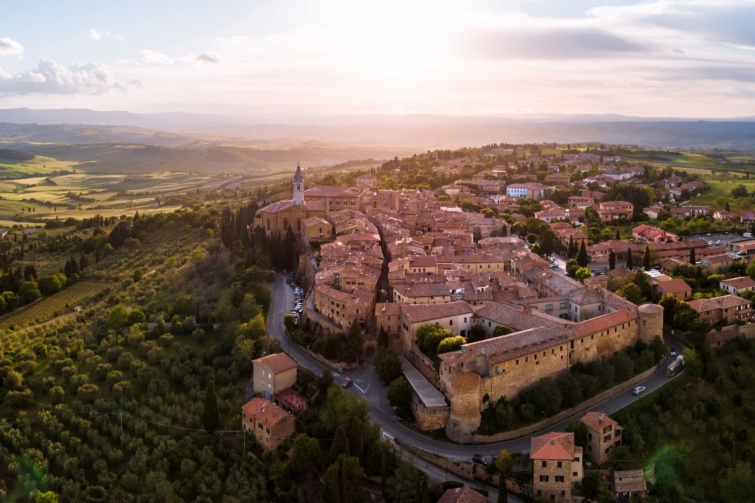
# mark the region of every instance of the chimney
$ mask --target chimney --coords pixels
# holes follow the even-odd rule
[[[523,308],[523,312],[528,314],[532,312],[532,309],[531,305],[524,305]]]

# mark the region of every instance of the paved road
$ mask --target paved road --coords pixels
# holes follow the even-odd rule
[[[464,445],[445,442],[429,438],[405,426],[398,421],[385,396],[385,388],[376,375],[373,366],[366,364],[350,377],[355,383],[348,390],[356,396],[366,398],[370,405],[369,418],[379,426],[384,435],[391,438],[399,438],[404,441],[424,450],[460,460],[469,460],[475,453],[494,457],[504,448],[512,452],[530,452],[530,436],[503,442],[480,445]],[[294,301],[293,289],[287,286],[283,276],[276,274],[272,290],[272,302],[268,319],[268,333],[280,343],[283,349],[302,366],[318,375],[326,368],[324,364],[310,357],[288,338],[283,325],[283,316],[290,311]],[[632,394],[630,389],[588,410],[611,414],[641,398]],[[646,394],[664,385],[668,381],[663,368],[639,384],[647,388]],[[536,436],[552,431],[565,431],[571,418],[534,434]],[[680,343],[666,339],[667,345],[681,350]],[[343,384],[346,378],[339,375],[335,377],[336,384]]]

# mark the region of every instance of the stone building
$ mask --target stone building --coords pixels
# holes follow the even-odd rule
[[[255,443],[266,451],[275,450],[288,438],[295,432],[295,416],[282,408],[263,398],[254,398],[242,406],[242,430],[253,435]]]
[[[752,309],[749,301],[736,295],[727,295],[709,299],[702,299],[690,301],[689,304],[691,308],[699,313],[701,320],[713,325],[725,320],[725,323],[733,323],[740,320],[745,320],[753,316],[754,311]]]
[[[582,448],[574,444],[574,433],[558,432],[551,432],[544,435],[531,438],[530,457],[534,463],[533,497],[538,500],[570,502],[573,488],[577,482],[581,482],[583,477],[582,458]]]
[[[290,228],[296,235],[301,235],[303,220],[314,217],[319,217],[323,218],[327,216],[327,204],[321,200],[305,201],[304,177],[298,164],[292,183],[292,199],[278,201],[262,208],[255,218],[255,225],[262,227],[268,236],[276,234],[284,236]]]
[[[253,360],[253,388],[255,392],[263,393],[266,399],[270,399],[277,393],[285,389],[292,387],[296,382],[298,365],[294,360],[285,353],[275,353]]]
[[[621,445],[623,428],[615,421],[601,412],[589,412],[579,420],[585,425],[587,432],[587,443],[585,455],[598,464],[604,464],[608,459],[610,449],[614,446]]]

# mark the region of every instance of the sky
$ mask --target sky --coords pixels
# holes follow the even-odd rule
[[[0,5],[0,108],[85,108],[145,113],[182,111],[247,117],[266,116],[368,114],[434,114],[459,116],[541,114],[619,114],[650,117],[738,117],[755,115],[755,0],[466,0],[219,0],[215,2],[188,0],[72,1],[1,0]]]

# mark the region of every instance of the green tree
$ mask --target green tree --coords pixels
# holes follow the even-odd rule
[[[631,271],[633,268],[633,257],[632,252],[630,248],[628,248],[627,251],[626,268]]]
[[[363,471],[360,465],[359,458],[353,456],[341,455],[332,463],[326,472],[324,478],[327,487],[330,494],[330,498],[333,503],[347,503],[359,501],[359,493],[363,475]]]
[[[581,243],[579,251],[577,255],[577,262],[580,267],[586,267],[589,262],[589,258],[586,249],[585,242],[584,239]]]
[[[507,335],[514,332],[515,331],[511,328],[505,325],[497,325],[494,330],[493,335],[495,337],[501,336],[503,335]]]
[[[378,347],[374,362],[375,370],[377,374],[386,385],[390,383],[403,374],[400,361],[397,354],[392,350],[382,347]]]
[[[575,272],[575,278],[581,282],[584,282],[584,280],[589,278],[592,276],[591,272],[588,268],[584,267],[579,267]]]
[[[301,474],[316,470],[322,457],[322,453],[318,440],[303,433],[295,435],[293,442],[293,454],[291,458],[291,469],[296,473]]]
[[[691,265],[695,265],[696,263],[696,257],[695,252],[696,254],[694,247],[691,247],[690,250],[689,261]]]
[[[723,502],[729,503],[749,501],[755,491],[755,478],[753,478],[750,464],[746,462],[738,462],[734,467],[727,470],[725,475],[719,482],[720,494]]]
[[[129,326],[133,326],[135,324],[142,324],[146,322],[146,317],[144,313],[139,309],[133,309],[128,315],[126,324]]]
[[[111,329],[115,330],[119,330],[127,325],[128,319],[129,314],[127,309],[123,304],[118,304],[112,308],[108,320],[108,325]]]
[[[512,455],[508,450],[503,449],[496,458],[496,467],[499,473],[499,490],[498,503],[505,503],[508,501],[507,492],[506,479],[513,468],[514,462]]]
[[[347,433],[343,426],[339,426],[335,433],[333,441],[331,444],[330,450],[331,458],[334,459],[341,455],[351,455],[349,441]]]
[[[747,197],[748,195],[748,191],[746,187],[742,184],[738,185],[738,186],[731,190],[731,194],[734,198]]]
[[[21,300],[23,304],[27,304],[37,299],[42,295],[38,287],[37,282],[33,281],[26,281],[21,283],[18,291],[18,295]]]
[[[454,336],[443,339],[438,345],[436,352],[439,354],[455,351],[459,350],[463,344],[467,343],[466,342],[465,338],[461,336]]]
[[[195,310],[194,303],[192,299],[189,295],[182,295],[177,298],[173,305],[173,314],[177,314],[180,316],[188,316],[194,314]]]
[[[621,234],[619,229],[616,229],[615,240],[621,240]]]
[[[644,253],[643,262],[643,268],[647,271],[651,270],[650,269],[651,263],[651,259],[649,246],[646,246]]]
[[[624,287],[617,291],[617,294],[634,303],[638,305],[642,304],[645,300],[639,287],[633,282],[628,282]]]
[[[611,270],[615,269],[616,258],[615,254],[613,250],[610,250],[609,255],[609,269]]]
[[[17,390],[23,388],[23,378],[22,374],[14,370],[10,370],[6,375],[4,381],[4,387],[10,390]]]
[[[390,405],[404,411],[408,411],[410,409],[412,398],[412,391],[411,386],[404,377],[399,377],[390,384],[387,391],[387,397]]]
[[[214,431],[219,427],[220,423],[214,380],[210,380],[207,386],[204,399],[204,429],[210,431]]]
[[[65,274],[60,273],[55,274],[43,276],[39,279],[38,284],[39,289],[42,294],[46,295],[50,295],[59,291],[65,286],[66,280]]]
[[[53,491],[48,491],[43,493],[38,493],[33,503],[59,503],[58,497]]]

